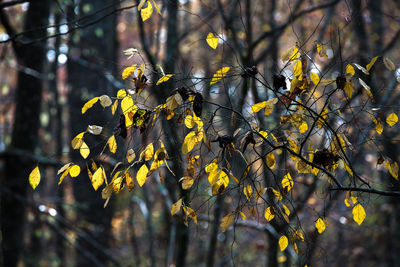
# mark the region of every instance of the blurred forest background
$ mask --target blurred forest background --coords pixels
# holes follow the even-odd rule
[[[201,93],[205,100],[233,106],[241,111],[267,97],[267,89],[239,75],[228,76],[223,85],[209,86],[209,78],[223,63],[245,67],[256,66],[261,76],[271,83],[274,75],[283,69],[282,54],[297,43],[303,45],[310,57],[331,77],[336,77],[349,62],[356,62],[364,66],[375,56],[387,56],[398,66],[400,59],[400,1],[391,0],[155,0],[162,15],[154,10],[150,19],[143,22],[138,11],[138,0],[9,0],[0,2],[0,213],[1,235],[0,265],[8,267],[19,266],[289,266],[297,265],[322,266],[398,266],[400,259],[400,213],[400,198],[367,194],[363,198],[368,216],[361,228],[355,224],[343,201],[346,192],[331,193],[318,179],[302,181],[308,189],[297,193],[297,216],[301,218],[306,241],[300,245],[298,255],[291,249],[280,253],[277,239],[283,225],[266,222],[262,215],[239,221],[222,234],[219,228],[221,218],[232,210],[232,201],[239,193],[231,192],[229,198],[193,192],[183,192],[174,177],[165,172],[165,185],[157,178],[130,192],[124,190],[112,198],[106,209],[100,191],[94,191],[85,170],[85,163],[79,153],[71,149],[71,139],[86,128],[88,124],[104,125],[106,132],[102,141],[88,137],[93,156],[100,153],[106,140],[119,121],[98,105],[82,117],[81,108],[88,99],[105,94],[115,96],[119,89],[130,87],[129,83],[121,79],[121,70],[135,63],[149,63],[146,74],[151,82],[162,76],[158,63],[166,73],[178,74],[180,78],[159,87],[149,85],[144,94],[158,104],[163,103],[173,89],[183,84]],[[371,127],[365,130],[349,125],[348,139],[363,148],[355,148],[352,155],[353,166],[367,176],[374,170],[372,178],[382,189],[400,191],[399,180],[388,178],[376,165],[380,152],[393,160],[399,161],[399,132],[395,129],[384,131],[379,138],[372,137]],[[400,113],[399,70],[387,72],[382,61],[378,59],[373,73],[366,79],[376,100],[374,107],[387,115],[391,112]],[[181,216],[171,216],[170,207],[183,194],[196,195],[198,224],[191,223],[186,227]],[[65,179],[59,187],[57,171],[64,163],[72,161],[81,165],[83,171],[77,178]],[[181,148],[170,141],[168,146],[174,172],[181,178],[185,168],[176,160]],[[38,163],[41,169],[42,182],[34,192],[28,183],[28,174]],[[123,152],[94,159],[110,170],[124,157]],[[158,138],[156,134],[137,135],[129,146],[139,147]],[[314,226],[316,212],[330,223],[323,235],[318,235]],[[217,54],[207,45],[205,39],[210,31],[221,37]],[[167,136],[180,136],[173,120],[161,124]],[[327,46],[327,58],[319,57],[314,40]],[[217,122],[219,127],[232,130],[230,115],[224,114],[228,117]],[[130,59],[122,52],[130,47],[140,52]],[[279,115],[270,117],[266,123],[279,127]],[[362,100],[355,100],[354,106],[363,106]],[[119,146],[125,146],[119,138]]]

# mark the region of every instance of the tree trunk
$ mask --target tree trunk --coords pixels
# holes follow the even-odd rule
[[[1,198],[1,204],[0,219],[2,235],[2,249],[4,260],[4,266],[11,267],[16,266],[19,260],[22,251],[24,247],[24,238],[25,204],[21,201],[17,200],[16,195],[25,199],[29,172],[34,168],[34,163],[29,156],[23,157],[11,156],[5,159],[5,176],[1,186],[6,187],[10,194],[2,193]],[[27,155],[34,153],[36,146],[38,142],[39,118],[42,96],[42,80],[37,77],[32,76],[20,71],[18,77],[15,100],[16,104],[11,144],[9,149],[18,149],[26,151]],[[27,41],[46,36],[47,30],[42,27],[47,25],[50,11],[50,0],[44,0],[42,1],[34,1],[30,3],[25,19],[24,26],[24,32],[33,29],[40,29],[23,35],[22,41]],[[46,42],[42,41],[26,46],[18,42],[14,42],[14,50],[17,58],[18,64],[24,67],[29,68],[41,73],[45,60],[45,51]]]

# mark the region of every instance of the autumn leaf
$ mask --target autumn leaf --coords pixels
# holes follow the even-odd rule
[[[264,216],[269,223],[275,216],[275,214],[272,207],[267,207],[265,211]]]
[[[125,179],[127,187],[128,187],[128,191],[131,192],[135,186],[134,180],[133,179],[128,170],[126,170],[124,174]]]
[[[78,165],[74,165],[69,168],[69,173],[71,177],[77,177],[80,173],[81,169]]]
[[[216,49],[218,44],[218,37],[214,36],[214,34],[210,32],[211,33],[208,33],[206,40],[207,43],[211,48]]]
[[[290,173],[287,173],[282,180],[282,187],[288,191],[290,191],[293,186],[293,184],[294,184],[292,179]]]
[[[114,135],[113,135],[108,139],[107,144],[109,147],[110,152],[114,154],[115,154],[117,149],[117,145],[116,140]]]
[[[153,143],[151,143],[147,145],[145,149],[141,152],[139,159],[140,160],[145,159],[143,160],[148,161],[153,158],[154,152],[154,148]]]
[[[269,153],[268,153],[266,157],[266,161],[268,168],[270,168],[272,170],[275,168],[276,164],[276,162],[274,154],[271,152]]]
[[[129,149],[126,154],[126,158],[129,163],[130,163],[135,159],[136,155],[133,149]]]
[[[263,113],[267,116],[268,116],[273,112],[274,106],[278,101],[278,98],[273,98],[271,99],[266,101],[265,109],[265,113]]]
[[[224,232],[226,231],[233,222],[234,218],[234,215],[232,214],[228,214],[228,215],[222,218],[221,221],[220,228],[221,226],[221,231]]]
[[[318,85],[320,80],[319,76],[317,76],[319,75],[313,72],[310,73],[310,77],[311,81],[315,84],[313,85]]]
[[[288,61],[290,62],[296,60],[300,55],[300,54],[297,47],[293,47],[289,49],[282,54],[281,59],[284,62]]]
[[[364,220],[366,216],[365,210],[361,204],[356,204],[358,205],[355,205],[352,211],[354,221],[359,225],[361,225]]]
[[[395,65],[390,58],[386,57],[384,57],[383,60],[385,66],[389,71],[393,71],[397,68],[396,67]]]
[[[94,135],[100,135],[102,131],[103,128],[101,126],[93,125],[89,125],[87,129],[88,132]]]
[[[398,180],[398,177],[399,167],[397,163],[398,162],[386,160],[385,163],[385,169],[386,167],[389,171],[389,172],[392,176],[394,178],[397,180]]]
[[[264,101],[262,102],[261,102],[254,104],[251,108],[251,113],[256,113],[260,111],[262,109],[266,107],[266,103],[268,102]]]
[[[99,99],[99,97],[95,97],[85,103],[83,107],[82,108],[82,112],[81,110],[82,114],[83,114],[95,104]]]
[[[126,97],[127,93],[125,89],[120,89],[119,91],[118,89],[117,95],[117,99],[124,99],[122,98]]]
[[[179,212],[182,206],[182,198],[180,199],[171,206],[171,215],[175,215],[178,211]]]
[[[346,67],[346,73],[350,75],[350,77],[354,76],[355,72],[354,67],[350,64],[349,63]]]
[[[136,177],[138,182],[139,186],[142,187],[144,183],[145,183],[147,179],[147,175],[149,171],[146,165],[147,164],[143,164],[137,173]]]
[[[173,74],[168,74],[163,76],[157,81],[156,85],[160,85],[159,84],[167,81],[173,76],[175,75]]]
[[[296,77],[300,77],[302,74],[302,63],[300,59],[299,59],[295,65],[293,71],[294,76]]]
[[[92,185],[95,191],[103,184],[106,177],[104,169],[101,165],[95,172],[92,177],[91,180]]]
[[[90,149],[89,148],[85,142],[82,142],[82,145],[80,147],[80,153],[83,158],[86,159],[90,153]]]
[[[32,171],[29,176],[29,182],[34,191],[38,185],[39,185],[41,177],[40,172],[38,166],[36,166]]]
[[[78,149],[82,146],[83,142],[83,137],[85,133],[86,132],[83,132],[74,137],[72,141],[71,142],[72,148],[74,149]]]
[[[147,3],[147,7],[146,8],[142,8],[140,11],[141,13],[141,17],[143,22],[147,20],[147,19],[151,17],[153,10],[152,4],[151,4],[149,0]]]
[[[280,249],[282,252],[287,248],[288,244],[288,238],[284,235],[282,235],[279,240],[278,242],[279,244]]]
[[[398,122],[398,117],[395,113],[391,113],[386,119],[387,124],[388,124],[392,127],[394,125]]]
[[[212,85],[216,83],[225,77],[226,73],[230,70],[230,67],[224,67],[220,69],[216,71],[217,72],[213,75],[212,82],[211,80],[210,85]]]
[[[107,95],[103,95],[99,97],[100,103],[103,108],[105,108],[112,105],[112,101],[110,97]]]
[[[374,64],[375,64],[376,61],[379,56],[377,56],[373,58],[370,62],[370,63],[367,64],[366,68],[367,72],[369,72]]]
[[[244,193],[248,201],[250,201],[250,200],[252,196],[253,191],[251,186],[249,183],[248,185],[244,187]]]
[[[315,227],[316,227],[319,234],[322,234],[325,230],[326,227],[324,222],[321,218],[317,218],[319,219],[315,222]]]

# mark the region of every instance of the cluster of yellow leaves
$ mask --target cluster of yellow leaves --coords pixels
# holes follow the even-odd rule
[[[353,215],[353,220],[360,226],[366,217],[366,213],[363,207],[358,201],[357,197],[354,197],[352,193],[353,192],[347,192],[346,195],[344,202],[347,207],[349,207],[353,205],[352,213]]]
[[[208,180],[212,189],[212,194],[215,195],[219,193],[222,193],[227,187],[229,183],[229,178],[227,174],[222,170],[218,167],[217,161],[215,158],[215,160],[210,163],[210,164],[206,165],[205,170],[209,175],[208,176]]]
[[[280,117],[281,123],[281,124],[285,124],[290,123],[295,127],[299,129],[298,130],[300,134],[305,133],[308,129],[308,125],[306,121],[305,122],[305,117],[306,117],[302,110],[299,110],[294,113],[287,115],[283,115]]]
[[[202,120],[194,114],[193,115],[187,115],[185,119],[185,124],[187,128],[191,129],[196,125],[197,125],[197,129],[188,133],[185,137],[182,147],[182,153],[185,155],[191,151],[192,151],[195,146],[199,144],[203,139],[206,144],[206,135],[204,131],[203,126],[204,125]]]
[[[83,133],[80,133],[76,136],[75,136],[71,142],[72,148],[75,149],[79,149],[80,151],[81,156],[85,159],[87,158],[90,153],[90,150],[86,143],[83,141],[83,137],[85,133],[86,132],[81,132]]]
[[[177,213],[181,210],[181,207],[183,210],[185,215],[184,222],[186,226],[188,226],[188,222],[187,219],[190,218],[197,224],[197,215],[195,211],[191,208],[185,205],[184,206],[183,199],[181,198],[176,202],[172,204],[171,209],[171,215],[175,215]]]
[[[77,177],[80,173],[81,169],[79,165],[72,165],[72,163],[67,163],[58,170],[57,175],[61,174],[58,184],[59,185],[61,184],[63,180],[68,174],[72,177]]]

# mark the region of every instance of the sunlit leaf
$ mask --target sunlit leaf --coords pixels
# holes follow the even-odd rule
[[[167,98],[166,103],[166,107],[170,110],[172,111],[179,106],[183,104],[183,100],[179,93],[177,93]]]
[[[182,198],[180,199],[171,206],[171,215],[175,215],[178,211],[179,212],[182,206]]]
[[[272,170],[275,168],[276,164],[276,162],[274,154],[271,152],[267,154],[266,159],[267,166]]]
[[[68,163],[64,165],[57,171],[57,175],[58,175],[63,172],[67,169],[68,169],[68,167],[73,163],[70,163],[72,162]]]
[[[72,141],[71,142],[72,148],[74,149],[78,149],[82,146],[83,142],[83,137],[85,133],[86,132],[83,132],[74,137]]]
[[[364,74],[369,75],[369,73],[365,68],[360,65],[356,63],[353,63],[354,67],[355,66],[364,73]]]
[[[82,114],[83,114],[95,104],[99,99],[99,97],[95,97],[85,103],[83,107],[82,108],[82,112],[81,110]]]
[[[68,168],[64,170],[64,171],[60,177],[58,184],[59,185],[61,184],[63,180],[69,173],[70,166],[69,168],[68,166]],[[71,164],[70,162],[68,165]]]
[[[398,180],[399,167],[397,163],[398,162],[386,160],[385,163],[385,169],[386,167],[389,171],[389,172],[392,176],[394,178],[397,180]]]
[[[298,60],[294,67],[293,72],[294,76],[296,77],[300,77],[302,74],[302,61],[300,60]]]
[[[219,41],[218,37],[214,36],[214,34],[210,32],[211,33],[208,33],[206,40],[207,43],[211,48],[216,49],[218,45],[218,41]]]
[[[354,90],[355,89],[353,83],[351,81],[347,80],[345,85],[344,90],[346,94],[349,97],[347,98],[351,98]]]
[[[186,176],[182,181],[182,189],[186,190],[190,189],[193,185],[194,183],[194,179],[188,176]]]
[[[370,62],[370,63],[367,64],[366,69],[368,72],[370,71],[372,67],[375,63],[377,59],[379,56],[377,56],[373,58]]]
[[[359,81],[361,85],[365,90],[368,96],[372,99],[373,99],[373,94],[372,96],[371,88],[360,78],[359,77]]]
[[[282,186],[284,189],[285,187],[287,191],[290,191],[293,186],[294,183],[291,177],[290,173],[287,173],[282,180]]]
[[[281,59],[284,62],[289,61],[293,61],[297,59],[300,55],[300,54],[297,47],[293,47],[289,49],[282,54]]]
[[[306,132],[308,130],[308,126],[306,122],[306,121],[303,120],[298,128],[299,129],[299,133],[301,134]]]
[[[140,160],[145,159],[143,160],[148,161],[153,158],[154,152],[154,148],[153,143],[151,143],[147,145],[145,149],[141,152],[139,159]]]
[[[29,182],[34,191],[38,185],[39,185],[41,177],[40,172],[38,166],[36,166],[32,171],[29,176]]]
[[[395,113],[391,113],[386,119],[387,124],[389,124],[391,126],[395,125],[398,121],[398,117]]]
[[[86,143],[84,142],[82,142],[82,144],[80,148],[80,152],[81,156],[85,159],[89,156],[90,152],[90,150]]]
[[[275,214],[272,208],[273,207],[267,207],[265,211],[264,216],[269,223],[275,216]]]
[[[140,11],[141,13],[141,17],[143,22],[147,20],[147,19],[151,17],[153,10],[152,4],[151,4],[149,0],[147,3],[147,7],[146,8],[142,8]]]
[[[94,135],[98,135],[101,134],[102,130],[102,127],[101,126],[93,125],[89,125],[87,129],[88,132]]]
[[[74,165],[69,168],[69,173],[71,177],[77,177],[80,173],[81,169],[79,165]]]
[[[101,165],[95,172],[92,177],[91,180],[92,185],[95,191],[103,184],[106,177],[104,169]]]
[[[173,74],[168,74],[163,76],[157,81],[156,85],[160,85],[159,84],[167,81],[173,76],[175,75]]]
[[[193,117],[194,116],[188,115],[187,115],[185,119],[185,126],[190,129],[194,127],[196,123]]]
[[[222,218],[221,221],[220,228],[221,226],[221,231],[224,232],[226,231],[233,222],[234,218],[234,215],[232,214],[228,214],[228,215]]]
[[[115,154],[117,149],[117,145],[116,140],[114,135],[113,135],[108,139],[107,144],[109,147],[110,152],[114,154]]]
[[[149,171],[146,165],[147,164],[143,164],[142,166],[137,173],[136,177],[138,182],[139,186],[142,187],[144,183],[145,183],[147,179],[147,175]]]
[[[125,89],[122,89],[118,90],[117,94],[117,98],[120,99],[124,99],[122,98],[126,97],[127,93]]]
[[[285,214],[288,216],[290,215],[290,211],[287,207],[287,206],[282,203],[282,206],[284,209]]]
[[[352,210],[353,218],[355,222],[359,225],[361,225],[364,220],[366,216],[365,210],[361,204],[356,204]]]
[[[154,0],[152,0],[154,6],[159,14],[161,15],[160,9],[159,8]]]
[[[128,188],[129,192],[131,192],[135,186],[134,180],[133,179],[128,170],[126,170],[124,174],[126,184]]]
[[[217,72],[213,75],[212,82],[211,80],[210,85],[212,85],[216,83],[221,80],[221,79],[225,77],[226,73],[230,70],[230,67],[224,67],[220,69],[216,71]]]
[[[280,238],[278,243],[279,243],[280,250],[283,252],[287,247],[288,245],[288,238],[284,235],[283,234]]]
[[[141,0],[139,3],[138,7],[138,11],[140,11],[143,7],[145,3],[147,0]]]
[[[262,102],[261,102],[254,104],[251,108],[251,113],[256,113],[260,111],[262,109],[266,107],[266,103],[268,102],[264,101]]]
[[[252,196],[253,191],[251,185],[249,184],[245,186],[244,189],[244,193],[248,201],[250,201],[250,200]]]
[[[325,231],[326,227],[324,222],[321,218],[317,218],[319,219],[315,222],[315,227],[316,227],[319,234],[321,234]]]
[[[115,113],[118,107],[118,100],[115,100],[111,108],[112,115],[115,115]]]
[[[380,119],[377,120],[376,128],[375,128],[377,133],[380,135],[382,134],[383,130],[383,126]]]
[[[320,79],[318,75],[319,74],[317,74],[313,72],[310,73],[310,78],[311,80],[314,84],[315,85],[319,84]]]
[[[350,77],[354,76],[355,72],[355,71],[354,67],[350,64],[349,63],[346,67],[346,73],[350,75]]]

